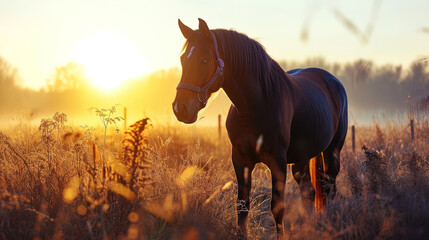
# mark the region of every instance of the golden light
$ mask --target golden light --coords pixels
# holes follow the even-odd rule
[[[81,64],[85,67],[85,72],[89,79],[98,87],[105,90],[110,90],[116,88],[125,80],[135,77],[139,77],[146,71],[146,67],[142,58],[139,54],[138,48],[129,40],[125,36],[115,33],[106,32],[88,36],[80,41],[75,48],[72,56],[73,60]]]

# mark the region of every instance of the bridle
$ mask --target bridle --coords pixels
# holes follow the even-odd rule
[[[198,99],[204,106],[206,105],[208,98],[207,90],[208,92],[208,90],[213,84],[217,78],[217,77],[222,76],[224,66],[224,62],[223,61],[219,56],[218,48],[216,38],[212,31],[211,33],[215,49],[215,52],[217,60],[217,67],[216,71],[209,82],[202,87],[197,86],[190,84],[182,82],[181,82],[177,85],[176,89],[186,89],[197,93]],[[204,93],[204,98],[201,98],[200,93]]]

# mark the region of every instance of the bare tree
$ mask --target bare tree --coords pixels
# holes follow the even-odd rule
[[[53,77],[47,80],[47,86],[49,91],[59,91],[57,92],[73,89],[77,89],[86,85],[88,81],[86,75],[85,75],[83,66],[78,64],[74,62],[71,62],[67,64],[56,68]]]

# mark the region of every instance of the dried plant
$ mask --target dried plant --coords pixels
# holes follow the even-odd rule
[[[119,136],[106,138],[106,185],[101,184],[102,172],[102,144],[97,146],[97,136],[103,136],[103,131],[85,127],[83,132],[61,129],[58,139],[58,126],[46,119],[41,131],[32,132],[28,131],[18,137],[12,134],[0,133],[0,238],[9,239],[190,239],[234,239],[239,233],[236,227],[236,197],[237,185],[230,157],[230,146],[225,133],[219,139],[216,128],[200,127],[191,133],[179,127],[157,126],[148,131],[149,119],[142,119],[130,127],[118,142]],[[290,239],[375,239],[394,238],[426,239],[429,235],[427,228],[429,179],[427,138],[417,138],[412,144],[405,127],[392,122],[389,126],[381,125],[378,134],[375,126],[357,128],[357,143],[368,144],[364,151],[352,152],[349,137],[341,154],[341,170],[337,179],[337,196],[328,202],[324,212],[317,216],[301,202],[299,187],[289,173],[286,184],[286,203],[288,210],[284,221]],[[249,210],[248,239],[274,238],[276,233],[270,209],[271,182],[269,170],[259,163],[252,173],[252,187]],[[426,135],[425,128],[415,128],[420,137]],[[47,142],[50,148],[50,164],[46,148]]]
[[[150,180],[146,174],[146,171],[150,168],[151,164],[148,154],[149,149],[148,144],[148,138],[145,132],[145,130],[151,125],[149,124],[150,118],[145,118],[136,122],[129,127],[125,133],[124,139],[122,141],[122,160],[125,165],[129,168],[130,177],[128,182],[128,186],[136,192],[135,186],[138,180],[140,182],[139,186],[147,184]]]
[[[100,119],[104,127],[103,143],[102,152],[102,168],[103,174],[102,172],[103,180],[103,185],[105,184],[106,168],[105,150],[106,146],[106,142],[107,130],[109,126],[110,125],[114,124],[116,128],[115,132],[119,132],[119,129],[117,125],[118,122],[124,119],[123,117],[118,117],[113,115],[116,113],[116,109],[119,105],[115,105],[108,108],[96,108],[94,107],[89,110],[91,110],[95,111],[95,113]]]
[[[386,173],[387,171],[387,165],[384,154],[379,151],[375,150],[376,149],[369,148],[364,145],[362,148],[364,152],[366,158],[363,163],[364,175],[366,177],[366,181],[370,191],[374,193],[380,193],[382,186],[387,187],[390,183],[389,178]]]

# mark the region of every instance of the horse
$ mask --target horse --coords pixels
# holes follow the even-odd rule
[[[285,72],[276,61],[269,56],[261,44],[245,35],[234,30],[216,29],[210,30],[206,22],[199,18],[199,29],[193,30],[178,19],[179,28],[186,40],[181,57],[182,74],[172,106],[175,115],[179,121],[190,125],[197,120],[198,112],[205,107],[210,96],[222,88],[232,103],[226,121],[226,127],[232,147],[232,161],[238,184],[237,211],[237,223],[242,235],[246,237],[247,217],[250,205],[249,195],[251,188],[251,173],[257,163],[265,163],[270,170],[272,182],[271,210],[276,224],[277,236],[284,235],[283,221],[285,210],[284,196],[287,170],[287,164],[291,165],[292,174],[299,186],[302,200],[322,211],[327,199],[332,199],[336,192],[336,178],[340,169],[340,152],[343,146],[348,129],[347,98],[345,89],[339,80],[327,71],[317,68],[296,69]]]

